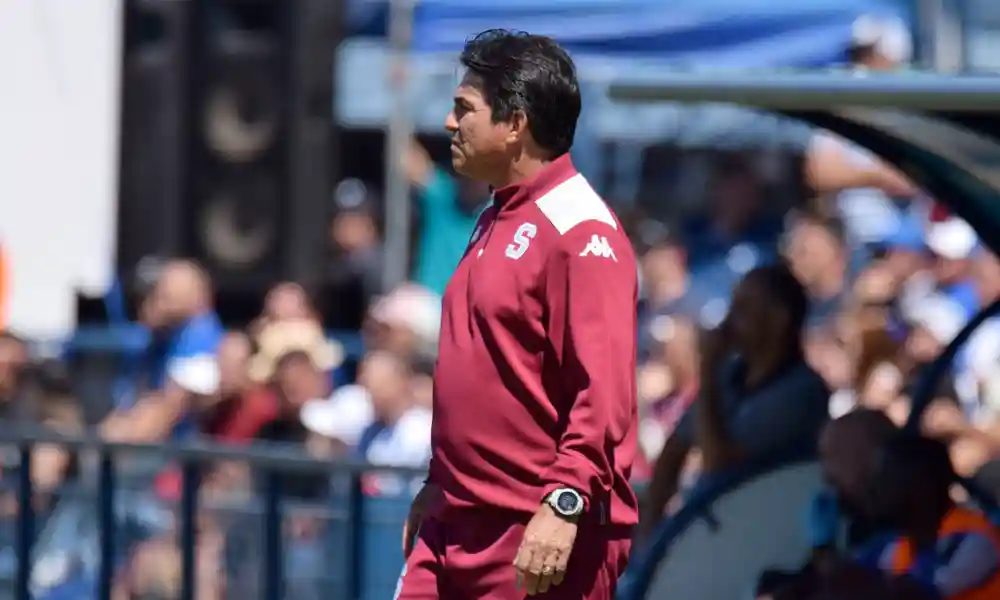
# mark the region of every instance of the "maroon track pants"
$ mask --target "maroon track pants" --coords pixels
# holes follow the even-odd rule
[[[526,521],[517,516],[497,511],[469,511],[459,514],[453,513],[443,518],[430,516],[422,524],[413,549],[407,561],[397,587],[396,600],[520,600],[526,597],[524,591],[516,588],[516,574],[513,563],[522,539]],[[613,600],[616,584],[627,563],[631,542],[631,527],[590,524],[581,522],[563,583],[531,598],[541,600]]]

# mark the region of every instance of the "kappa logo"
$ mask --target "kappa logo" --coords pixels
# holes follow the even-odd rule
[[[591,255],[606,258],[610,258],[617,263],[617,258],[613,250],[605,237],[594,234],[584,249],[579,255],[580,257]]]

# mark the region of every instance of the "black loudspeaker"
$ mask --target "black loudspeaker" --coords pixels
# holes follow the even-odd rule
[[[313,289],[324,277],[330,197],[336,160],[333,109],[334,53],[341,37],[343,3],[326,0],[229,0],[197,3],[191,102],[190,187],[187,199],[186,243],[212,274],[220,292],[258,293],[277,280],[292,279]]]
[[[124,33],[121,98],[117,266],[119,273],[130,274],[144,257],[176,256],[185,253],[181,240],[183,211],[181,199],[185,191],[186,165],[186,136],[189,45],[194,3],[165,0],[127,0],[124,5]]]
[[[343,3],[324,0],[161,0],[131,4],[151,5],[177,22],[158,43],[169,50],[165,66],[154,69],[143,68],[135,51],[126,51],[123,122],[122,171],[120,238],[120,266],[129,271],[146,255],[194,257],[210,271],[220,297],[258,297],[273,282],[289,279],[313,288],[324,278],[330,198],[337,160],[333,114],[334,54],[343,34]]]

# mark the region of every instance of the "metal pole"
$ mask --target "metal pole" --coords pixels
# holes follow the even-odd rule
[[[383,287],[386,292],[408,279],[409,262],[410,189],[401,161],[407,149],[414,128],[409,113],[409,55],[412,35],[415,0],[391,0],[389,20],[390,62],[389,84],[392,100],[386,133],[385,156],[385,200],[386,204],[385,221],[385,258],[383,270]]]

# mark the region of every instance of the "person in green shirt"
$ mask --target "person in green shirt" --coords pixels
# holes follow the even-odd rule
[[[442,296],[445,288],[465,249],[482,208],[489,198],[488,188],[479,183],[457,178],[435,164],[426,150],[418,141],[413,140],[404,158],[404,168],[410,183],[414,187],[419,208],[419,241],[415,264],[414,281]]]

